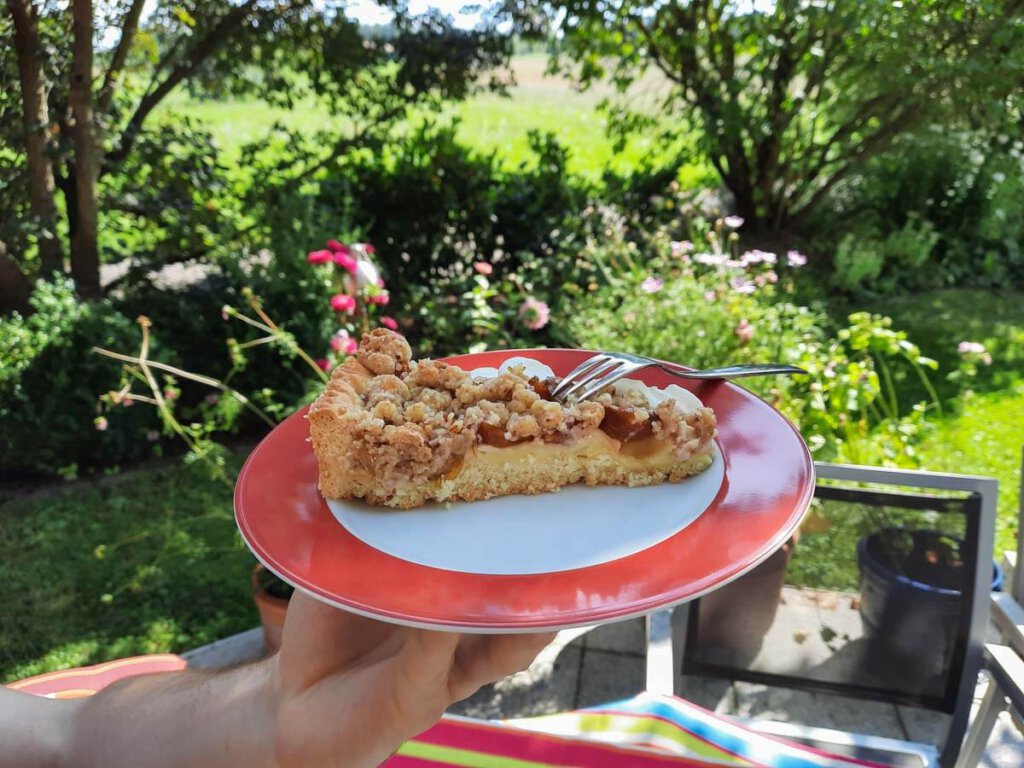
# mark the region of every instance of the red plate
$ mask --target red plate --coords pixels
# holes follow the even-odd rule
[[[795,428],[773,408],[742,388],[727,382],[684,382],[652,367],[634,376],[650,386],[685,385],[717,413],[718,444],[725,463],[725,478],[714,502],[694,522],[658,544],[623,558],[573,570],[521,575],[484,575],[429,567],[393,557],[362,542],[338,523],[316,488],[317,462],[309,444],[305,410],[290,416],[256,447],[241,471],[235,490],[235,517],[244,540],[262,563],[295,587],[336,606],[379,619],[408,625],[475,632],[516,632],[600,624],[636,616],[693,599],[724,585],[762,562],[791,536],[809,505],[815,483],[809,451]],[[533,357],[563,376],[593,353],[586,350],[502,350],[445,359],[467,370],[498,365],[512,356]]]

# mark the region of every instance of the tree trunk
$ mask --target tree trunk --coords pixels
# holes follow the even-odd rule
[[[14,26],[16,53],[19,71],[29,188],[32,212],[39,222],[38,240],[42,274],[47,275],[55,271],[63,271],[63,256],[56,230],[57,214],[54,198],[54,177],[51,163],[46,154],[46,130],[49,124],[46,90],[38,53],[39,47],[36,10],[29,0],[7,0]]]
[[[85,298],[97,298],[100,294],[97,231],[97,197],[96,193],[98,164],[92,103],[93,38],[93,0],[73,0],[72,11],[73,46],[72,53],[72,74],[69,93],[74,121],[73,131],[77,214],[77,229],[72,239],[72,271],[78,293]]]
[[[31,313],[29,298],[32,292],[32,285],[20,268],[16,260],[8,254],[5,243],[0,240],[0,313],[4,314],[15,311],[25,314]]]

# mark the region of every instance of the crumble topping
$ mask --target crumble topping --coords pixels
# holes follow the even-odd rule
[[[686,414],[679,412],[671,399],[653,406],[642,391],[607,389],[591,400],[561,404],[551,399],[549,392],[558,380],[529,378],[521,368],[513,368],[492,378],[475,379],[459,368],[434,360],[412,361],[410,347],[404,338],[386,329],[376,329],[365,335],[356,354],[335,370],[326,389],[310,410],[311,420],[327,415],[340,423],[353,466],[370,472],[384,484],[424,481],[455,470],[464,455],[478,442],[499,448],[529,441],[567,443],[598,429],[622,443],[649,438],[671,442],[675,458],[684,459],[715,435],[715,419],[711,409],[701,408]]]

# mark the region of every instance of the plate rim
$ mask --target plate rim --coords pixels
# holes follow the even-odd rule
[[[760,553],[738,569],[708,586],[680,595],[680,587],[634,601],[624,610],[605,609],[602,616],[568,621],[517,619],[499,621],[483,619],[470,622],[442,619],[422,621],[391,609],[372,609],[356,601],[343,601],[305,584],[296,583],[280,574],[271,557],[257,546],[251,532],[241,517],[242,490],[253,463],[277,430],[290,420],[305,419],[309,406],[304,406],[283,420],[252,449],[239,472],[233,495],[233,512],[236,524],[247,547],[261,564],[295,589],[325,604],[368,618],[415,628],[483,634],[518,634],[596,626],[624,621],[648,615],[659,610],[667,610],[700,598],[726,586],[754,569],[777,551],[801,524],[809,509],[816,482],[816,469],[808,447],[794,424],[764,399],[732,381],[723,380],[722,385],[735,389],[769,409],[795,436],[804,464],[806,481],[787,524],[779,529],[762,545]],[[558,347],[531,347],[458,354],[436,359],[460,367],[459,361],[479,355],[529,356],[535,353],[599,354],[595,350]],[[694,369],[679,363],[657,360],[667,366],[685,371]],[[494,578],[494,576],[461,571],[454,572],[465,576]],[[721,453],[726,464],[723,486],[728,479],[728,459],[724,449]],[[524,579],[524,575],[497,576],[497,578]],[[685,533],[689,525],[668,539]],[[587,566],[576,570],[583,571],[599,566]],[[576,609],[573,614],[594,609]],[[401,562],[406,561],[381,553]],[[429,570],[433,567],[416,565]]]

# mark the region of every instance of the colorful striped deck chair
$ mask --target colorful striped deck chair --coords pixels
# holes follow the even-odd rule
[[[835,756],[755,732],[725,718],[671,696],[645,693],[633,698],[592,709],[505,722],[492,722],[449,716],[405,745],[384,764],[388,768],[723,768],[878,768],[876,764]],[[77,669],[49,673],[11,684],[12,689],[52,698],[76,698],[94,694],[106,686],[131,675],[180,670],[186,666],[185,659],[168,654],[129,658]]]

